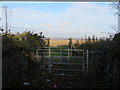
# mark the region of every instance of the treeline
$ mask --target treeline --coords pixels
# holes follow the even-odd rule
[[[42,32],[38,34],[39,33],[29,32],[31,31],[26,32],[26,31],[22,33],[13,34],[9,33],[9,34],[7,33],[3,34],[2,37],[2,71],[3,71],[2,75],[3,73],[2,77],[3,75],[2,81],[3,89],[6,88],[14,88],[12,87],[17,88],[15,87],[19,88],[22,87],[26,77],[27,73],[31,71],[32,66],[30,65],[34,65],[35,68],[35,62],[32,58],[32,48],[40,47],[44,47],[46,44],[45,38],[43,34],[42,33]]]
[[[2,61],[3,81],[3,88],[18,88],[23,87],[23,84],[27,79],[29,83],[29,81],[34,81],[32,80],[33,78],[31,77],[37,77],[40,79],[39,81],[41,82],[41,80],[44,81],[42,78],[43,77],[45,77],[45,75],[41,76],[41,77],[41,79],[39,78],[40,76],[36,75],[36,73],[38,73],[42,74],[40,70],[38,70],[39,65],[32,59],[32,49],[36,48],[37,47],[44,47],[48,45],[48,43],[46,40],[45,36],[41,33],[36,33],[28,31],[29,32],[25,32],[16,34],[3,34],[2,37]],[[86,77],[86,76],[82,76],[87,79],[90,85],[88,86],[86,82],[85,85],[85,86],[92,87],[119,87],[120,85],[120,60],[120,33],[114,36],[114,38],[102,39],[97,39],[94,37],[90,38],[90,37],[86,39],[86,42],[82,44],[75,44],[74,46],[78,49],[91,50],[97,52],[93,55],[95,55],[94,61],[95,67],[94,66],[95,71],[91,74]],[[80,87],[79,83],[84,84],[81,82],[73,82],[76,80],[71,81],[71,79],[69,78],[72,83],[73,83],[70,87],[74,87],[75,85],[73,84],[76,84],[76,87]],[[77,79],[79,80],[80,79],[81,81],[81,77],[78,75]],[[62,84],[58,82],[57,82],[59,86],[59,84],[64,86],[62,82]],[[42,87],[47,87],[45,83]],[[38,79],[37,79],[35,79],[37,83]],[[34,72],[35,70],[37,72],[35,73]],[[49,75],[47,76],[48,78],[49,76]],[[31,74],[32,73],[33,73],[35,74]],[[86,79],[85,80],[82,81],[85,81]]]
[[[95,51],[92,57],[92,53],[89,53],[89,69],[90,73],[88,74],[92,75],[95,74],[94,77],[92,77],[94,81],[96,81],[96,86],[98,81],[99,83],[98,86],[99,87],[120,87],[120,60],[119,62],[120,58],[120,33],[117,34],[113,36],[115,37],[110,36],[109,38],[99,38],[98,40],[98,38],[94,36],[90,37],[91,36],[86,37],[85,42],[81,44],[78,43],[74,44],[74,48],[73,46],[72,48],[72,39],[70,39],[69,46],[69,47],[74,49],[75,46],[76,50],[77,49],[82,49],[86,51],[87,50],[91,51]],[[75,52],[72,52],[77,55],[79,55]],[[100,78],[99,80],[97,79],[95,80],[95,78]],[[99,82],[100,79],[102,81],[100,82]]]
[[[97,75],[96,77],[102,77],[102,80],[105,81],[100,84],[105,84],[105,87],[120,87],[120,33],[117,34],[113,37],[115,38],[99,39],[100,40],[93,38],[95,37],[91,38],[88,38],[85,43],[84,43],[80,45],[76,45],[77,48],[80,49],[95,51],[97,53],[93,54],[95,58],[94,57],[94,62],[93,62],[95,65],[94,69],[95,67],[96,71],[93,73],[101,73],[100,74],[100,76],[98,76],[98,74]]]

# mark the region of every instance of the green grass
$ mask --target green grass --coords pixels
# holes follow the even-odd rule
[[[43,58],[44,59],[37,61],[39,62],[43,62],[48,63],[49,60],[51,60],[51,62],[62,63],[69,63],[67,62],[72,63],[82,63],[83,62],[83,58],[73,57],[47,57]]]

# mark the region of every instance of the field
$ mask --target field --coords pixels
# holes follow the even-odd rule
[[[68,45],[69,44],[69,40],[65,39],[67,40],[61,40],[57,39],[59,40],[55,39],[50,39],[50,46],[53,47],[60,45]],[[86,42],[83,40],[78,40],[79,45],[80,44]],[[72,40],[72,43],[75,44],[77,40]]]

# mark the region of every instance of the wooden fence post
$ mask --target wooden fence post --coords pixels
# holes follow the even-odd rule
[[[69,50],[70,48],[69,52],[70,50],[70,55],[72,55],[72,49],[73,45],[72,42],[72,38],[69,38]]]
[[[38,61],[38,49],[36,49],[36,58],[37,60],[35,61]]]
[[[48,37],[47,42],[48,40],[47,47],[50,47],[50,38],[49,39]]]

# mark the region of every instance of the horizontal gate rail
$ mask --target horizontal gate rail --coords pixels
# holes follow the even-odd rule
[[[83,70],[71,69],[51,69],[54,71],[81,71]]]
[[[57,64],[68,65],[68,64],[71,65],[82,65],[82,63],[57,63],[53,62],[52,64]]]
[[[60,58],[60,57],[63,58],[84,58],[81,56],[82,57],[78,56],[51,56],[51,58],[57,57]]]

